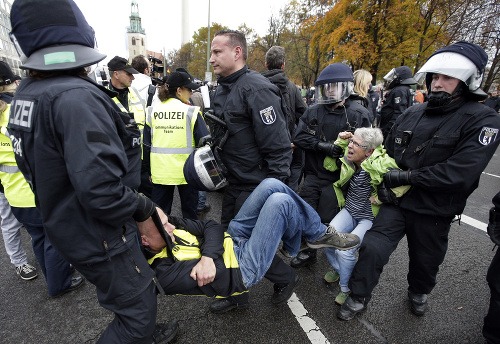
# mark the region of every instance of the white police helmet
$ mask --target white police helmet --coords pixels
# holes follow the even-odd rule
[[[217,190],[227,185],[228,183],[224,175],[222,165],[218,163],[209,145],[207,145],[197,149],[190,154],[184,165],[183,172],[187,183],[198,190],[205,191],[212,191]]]

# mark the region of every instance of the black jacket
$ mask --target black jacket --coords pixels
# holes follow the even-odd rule
[[[411,189],[401,198],[400,207],[415,212],[428,215],[451,216],[459,214],[463,211],[468,197],[478,186],[480,176],[500,143],[500,116],[490,108],[473,101],[464,101],[450,109],[437,112],[429,112],[426,103],[416,105],[410,108],[399,117],[385,142],[385,146],[389,155],[394,158],[399,167],[404,170],[411,170]]]
[[[300,119],[293,142],[298,146],[305,150],[305,160],[304,173],[306,176],[311,174],[323,179],[334,181],[338,180],[338,173],[334,173],[327,170],[322,165],[327,154],[317,150],[317,146],[320,141],[327,141],[333,143],[340,132],[357,128],[370,126],[369,111],[365,108],[354,101],[347,99],[345,105],[339,107],[332,111],[326,105],[320,104],[316,104],[308,108],[304,114]]]
[[[260,74],[245,67],[227,77],[219,79],[212,103],[214,114],[226,123],[228,134],[227,139],[222,147],[221,157],[229,173],[228,178],[229,183],[233,185],[257,185],[264,179],[270,177],[285,181],[289,174],[290,165],[292,156],[290,136],[287,129],[286,120],[281,108],[281,101],[278,88]],[[208,121],[216,144],[220,145],[220,135],[214,131],[215,127],[213,122]]]
[[[408,107],[412,106],[413,102],[413,95],[409,86],[407,85],[398,85],[392,89],[387,92],[384,98],[380,114],[380,127],[385,138],[396,120]]]

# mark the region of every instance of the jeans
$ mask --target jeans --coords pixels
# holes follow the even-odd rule
[[[21,243],[21,231],[22,225],[12,213],[11,208],[4,194],[0,192],[0,224],[6,251],[12,264],[16,267],[21,266],[28,263],[27,255]]]
[[[325,234],[326,226],[322,224],[318,213],[292,190],[284,184],[276,179],[269,178],[262,181],[246,200],[236,216],[229,224],[228,231],[234,242],[234,250],[239,263],[244,285],[249,288],[259,282],[265,275],[272,263],[280,242],[283,241],[283,248],[292,255],[296,255],[299,251],[302,237],[309,241],[315,241]]]
[[[340,277],[339,284],[342,292],[349,292],[348,283],[357,260],[357,254],[358,248],[351,249],[343,251],[336,250],[335,248],[330,248],[326,249],[326,257],[334,270],[338,272]],[[330,221],[330,226],[334,227],[339,232],[356,234],[360,239],[361,242],[365,234],[372,226],[372,221],[367,219],[362,219],[358,220],[352,217],[350,213],[344,208]]]
[[[12,212],[16,217],[24,226],[32,238],[32,245],[34,253],[44,275],[47,284],[49,296],[54,296],[60,293],[70,287],[72,275],[70,265],[59,253],[52,245],[48,237],[46,236],[42,221],[41,216],[37,208],[22,208],[12,207]]]

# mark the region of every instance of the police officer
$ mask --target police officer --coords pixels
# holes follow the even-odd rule
[[[213,100],[213,111],[218,120],[209,122],[215,147],[215,152],[221,159],[226,168],[229,185],[225,187],[222,204],[221,224],[226,228],[254,188],[265,178],[272,177],[284,182],[288,178],[292,156],[290,136],[287,129],[286,120],[281,108],[281,101],[278,88],[260,74],[251,70],[246,66],[247,48],[245,35],[238,31],[224,30],[216,33],[212,42],[210,62],[218,79],[218,83]],[[237,307],[239,302],[225,299],[220,302],[213,303],[219,312]],[[244,300],[242,302],[248,305],[248,301]]]
[[[384,76],[386,93],[383,100],[380,117],[380,127],[385,138],[395,121],[404,110],[413,105],[413,95],[410,86],[417,83],[413,77],[410,68],[406,66],[401,66],[391,70],[391,71]]]
[[[411,107],[398,118],[385,142],[386,149],[402,170],[391,170],[383,176],[386,187],[410,185],[411,189],[399,201],[399,206],[388,203],[382,205],[370,231],[365,235],[349,285],[352,292],[337,314],[340,319],[348,321],[365,308],[377,283],[384,266],[402,238],[407,235],[409,257],[408,294],[410,309],[414,315],[421,316],[426,312],[428,296],[436,284],[436,276],[447,250],[449,228],[455,215],[462,214],[468,196],[477,188],[480,176],[499,144],[500,117],[491,109],[478,102],[487,95],[479,88],[488,58],[483,49],[477,45],[462,41],[435,51],[415,76],[425,78],[427,87],[430,93],[428,102]]]
[[[183,218],[197,219],[198,191],[191,185],[187,184],[183,174],[183,166],[188,156],[209,134],[206,124],[203,119],[199,107],[190,105],[189,99],[195,89],[201,86],[191,80],[189,74],[185,72],[175,71],[170,74],[164,85],[160,86],[158,95],[161,102],[156,102],[153,106],[149,107],[144,135],[144,160],[149,169],[153,185],[152,200],[162,208],[166,213],[170,214],[173,202],[175,187],[179,193]]]
[[[158,342],[163,338],[171,339],[177,331],[177,323],[155,327],[157,303],[154,275],[143,255],[137,237],[138,227],[156,227],[151,217],[155,212],[165,220],[165,214],[150,200],[134,191],[139,185],[140,157],[139,131],[127,114],[123,114],[111,99],[116,94],[94,83],[86,74],[85,68],[107,57],[94,49],[94,32],[73,0],[54,0],[48,1],[15,0],[11,10],[11,38],[24,62],[21,68],[29,70],[29,77],[23,80],[13,100],[8,126],[17,163],[32,188],[43,219],[47,234],[56,248],[88,281],[95,285],[98,299],[103,307],[114,313],[115,317],[102,334],[98,343],[145,343]]]
[[[498,325],[498,320],[500,317],[500,251],[498,247],[500,244],[500,192],[498,192],[492,200],[494,206],[490,210],[489,223],[487,229],[490,238],[497,247],[495,255],[491,263],[486,277],[490,290],[491,295],[488,312],[485,318],[482,332],[488,344],[500,343],[500,328]]]
[[[331,184],[340,178],[340,171],[332,172],[325,169],[323,165],[326,156],[337,158],[343,151],[340,147],[332,145],[339,133],[345,131],[354,131],[357,127],[370,127],[370,115],[368,110],[355,101],[349,98],[353,89],[353,73],[348,65],[341,63],[334,63],[323,69],[315,83],[316,98],[316,104],[308,108],[300,119],[293,142],[297,146],[305,150],[304,180],[299,195],[319,213],[324,223],[329,223],[336,214],[336,198]],[[291,262],[292,267],[300,267],[310,265],[316,261],[316,251],[308,248],[300,252]]]

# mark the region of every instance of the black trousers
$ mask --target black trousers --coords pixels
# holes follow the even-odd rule
[[[483,335],[486,339],[488,344],[500,343],[500,327],[499,323],[500,315],[500,249],[498,248],[488,270],[486,278],[490,289],[491,297],[488,312],[485,318],[484,318]]]
[[[365,235],[359,251],[359,258],[352,275],[349,284],[351,291],[351,296],[355,298],[369,300],[375,287],[378,283],[384,266],[388,263],[389,258],[396,248],[401,239],[406,235],[408,243],[409,264],[407,278],[409,290],[415,293],[427,294],[431,292],[436,283],[436,277],[440,265],[443,261],[448,247],[448,234],[453,216],[445,217],[426,215],[420,214],[391,205],[385,204],[381,206],[379,214],[375,219],[372,227]]]
[[[221,223],[224,228],[227,229],[230,222],[236,215],[241,208],[246,199],[248,198],[251,193],[258,185],[252,185],[243,187],[231,184],[224,188],[224,192],[223,196],[221,214]]]

